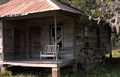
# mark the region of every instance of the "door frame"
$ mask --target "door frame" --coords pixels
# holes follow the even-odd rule
[[[41,27],[39,26],[33,26],[29,27],[29,58],[33,58],[33,29],[37,29],[39,28],[40,30],[40,42],[41,40],[40,45],[42,46],[42,42],[41,31]],[[34,27],[35,28],[33,28],[33,27]],[[41,48],[42,48],[43,47],[41,47]],[[40,51],[40,50],[39,49],[39,51]]]
[[[62,50],[64,46],[63,35],[63,29],[62,25],[60,26],[56,26],[61,28],[61,32],[62,44],[61,43],[62,47],[61,45]],[[50,29],[50,42],[52,46],[52,28],[56,28],[53,26],[51,26]]]

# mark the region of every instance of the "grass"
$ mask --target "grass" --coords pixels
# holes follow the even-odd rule
[[[78,72],[73,74],[69,76],[70,75],[66,75],[66,77],[120,77],[120,62],[119,58],[114,58],[112,59],[112,63],[110,63],[110,59],[108,58],[106,58],[106,62],[101,66],[98,66],[96,67],[91,71],[87,73],[86,73],[83,71],[78,71]]]
[[[6,71],[2,73],[1,71],[0,73],[0,77],[40,77],[38,76],[34,76],[31,74],[25,74],[27,75],[21,74],[13,75],[11,71],[7,71],[6,69]]]
[[[116,50],[112,51],[112,57],[115,58],[120,57],[120,50]],[[109,54],[104,55],[106,56],[107,59],[110,55],[111,54]]]
[[[12,77],[12,72],[10,71],[5,71],[4,73],[0,72],[0,77]]]
[[[116,43],[116,45],[117,46],[113,47],[112,54],[112,59],[108,58],[110,57],[110,54],[107,54],[105,55],[106,59],[102,66],[98,66],[96,67],[91,71],[87,73],[86,73],[83,71],[79,71],[76,73],[70,75],[66,75],[66,77],[120,77],[120,43]]]

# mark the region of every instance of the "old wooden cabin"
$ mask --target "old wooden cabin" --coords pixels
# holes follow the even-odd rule
[[[94,23],[92,28],[87,29],[84,25],[80,25],[76,24],[76,20],[79,16],[83,14],[83,13],[79,11],[62,4],[57,2],[54,0],[12,0],[8,2],[8,3],[0,5],[0,51],[1,63],[1,67],[5,65],[17,66],[36,67],[43,67],[52,68],[52,73],[53,77],[57,77],[59,73],[60,68],[68,65],[72,63],[79,63],[81,59],[80,58],[79,54],[81,49],[88,49],[93,48],[96,52],[100,52],[104,53],[102,55],[104,56],[106,52],[111,52],[111,47],[110,38],[111,28],[108,26],[110,25],[106,26],[101,25],[101,27],[97,28]],[[40,59],[40,53],[41,51],[45,51],[45,46],[48,45],[55,45],[55,46],[59,45],[59,51],[56,51],[57,54],[56,59],[48,58],[46,58]],[[56,71],[57,73],[54,72]]]

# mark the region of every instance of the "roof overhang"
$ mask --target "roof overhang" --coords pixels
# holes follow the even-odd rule
[[[46,11],[33,13],[30,13],[26,15],[10,16],[5,16],[0,18],[0,19],[9,20],[19,20],[28,19],[39,18],[43,17],[54,16],[55,15],[60,16],[73,17],[77,17],[81,14],[76,13],[68,12],[70,11],[58,10],[53,10],[49,11]]]
[[[10,17],[8,18],[13,17],[19,17],[28,16],[32,14],[41,13],[49,12],[54,11],[59,11],[68,12],[72,14],[83,14],[83,13],[77,10],[62,4],[57,2],[58,1],[52,0],[33,0],[35,1],[27,0],[28,1],[24,0],[19,0],[21,1],[17,0],[13,0],[5,4],[1,5],[0,6],[0,12],[1,10],[0,14],[0,18],[3,18]]]

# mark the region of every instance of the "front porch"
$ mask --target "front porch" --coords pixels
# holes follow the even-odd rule
[[[66,17],[59,15],[57,15],[56,20],[57,23],[56,24],[57,27],[56,28],[57,30],[55,31],[55,20],[54,15],[52,16],[47,16],[38,18],[24,19],[26,20],[13,19],[15,20],[8,19],[3,22],[4,24],[3,30],[4,42],[4,46],[3,44],[4,50],[4,58],[5,60],[14,59],[39,59],[40,57],[40,53],[41,51],[45,51],[45,46],[48,45],[55,45],[55,37],[57,38],[56,40],[56,44],[59,45],[60,49],[58,53],[60,54],[57,56],[63,59],[68,59],[73,58],[74,52],[75,52],[74,49],[75,45],[74,47],[74,29],[72,29],[75,25],[75,24],[74,20],[70,17],[66,16]],[[57,34],[54,33],[56,32]],[[69,22],[70,21],[72,22]]]
[[[58,61],[51,59],[14,59],[12,60],[5,60],[3,63],[3,65],[11,66],[15,66],[28,67],[40,67],[53,68],[60,68],[65,66],[74,64],[75,63],[75,59],[58,59]]]
[[[75,59],[58,59],[58,61],[51,59],[41,59],[43,60],[39,59],[15,59],[11,60],[6,60],[3,62],[3,66],[1,67],[1,71],[5,71],[6,66],[9,67],[15,66],[26,67],[33,67],[31,68],[35,67],[46,68],[51,68],[52,72],[52,77],[56,77],[60,76],[60,69],[63,67],[69,66],[73,66],[75,63]],[[73,68],[74,70],[74,67]]]
[[[37,15],[41,17],[24,18],[20,17],[16,18],[13,17],[13,19],[11,18],[5,19],[1,22],[4,24],[3,31],[3,57],[4,55],[3,62],[3,66],[11,66],[30,67],[39,67],[48,68],[52,68],[52,74],[56,76],[52,76],[55,77],[57,77],[59,73],[60,68],[70,65],[76,64],[75,63],[75,23],[74,17],[73,15],[69,16],[71,17],[62,15],[66,13],[58,12],[60,14],[57,14],[57,12],[51,12],[50,15],[49,16],[43,16],[49,12],[45,12],[45,14],[44,15],[41,16],[41,15],[41,13]],[[57,55],[56,58],[56,60],[52,58],[50,58],[40,59],[40,52],[45,51],[45,46],[47,45],[59,45],[59,51],[57,51],[55,50]],[[58,72],[57,74],[53,74],[54,72]],[[52,14],[51,16],[51,13],[55,13],[56,14]],[[23,19],[18,19],[21,18]],[[68,14],[70,14],[69,12]],[[36,13],[35,15],[36,17]]]

